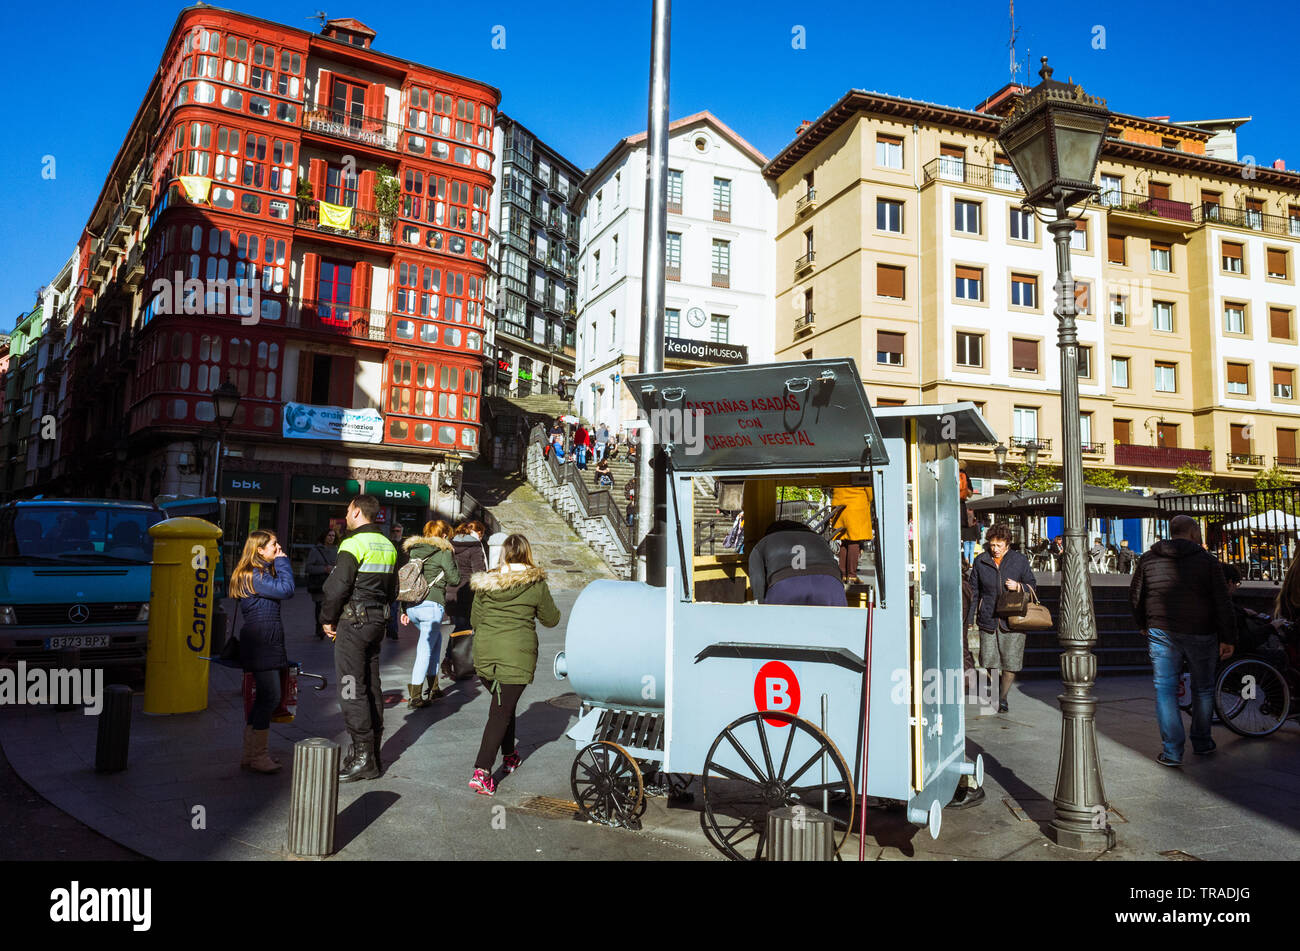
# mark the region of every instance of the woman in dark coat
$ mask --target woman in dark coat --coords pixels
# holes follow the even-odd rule
[[[969,579],[973,589],[971,612],[980,631],[980,663],[986,670],[1001,670],[999,690],[999,712],[1009,712],[1007,697],[1017,671],[1022,670],[1025,639],[1025,633],[1010,630],[1005,620],[995,616],[994,612],[998,596],[1003,590],[1016,591],[1036,587],[1036,579],[1028,561],[1021,553],[1010,549],[1011,533],[1006,525],[996,524],[985,533],[985,549],[974,560]]]
[[[295,588],[290,562],[274,533],[259,530],[251,532],[230,580],[230,593],[237,603],[236,613],[243,616],[239,630],[241,663],[245,672],[254,675],[255,699],[246,723],[241,767],[255,772],[270,773],[278,771],[282,765],[268,754],[269,728],[272,714],[280,701],[281,669],[288,667],[280,602],[293,596]]]
[[[458,526],[451,541],[460,579],[459,584],[447,587],[447,613],[453,622],[453,632],[469,629],[473,598],[473,591],[469,584],[472,574],[488,570],[482,539],[486,533],[486,528],[481,522],[470,520]]]
[[[317,542],[308,553],[305,563],[305,571],[308,583],[308,590],[313,601],[316,635],[318,639],[324,639],[324,632],[320,620],[320,611],[324,596],[323,591],[324,582],[335,566],[337,559],[337,535],[334,529],[330,528],[320,535]]]

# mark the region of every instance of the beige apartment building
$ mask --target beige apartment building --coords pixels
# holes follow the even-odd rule
[[[1061,449],[1054,248],[1043,224],[1020,209],[1020,182],[996,142],[997,128],[1021,90],[1009,85],[971,111],[853,90],[800,133],[764,170],[777,186],[776,360],[852,355],[874,404],[975,402],[1018,463],[1026,444],[1037,443],[1041,465],[1060,465]],[[1071,259],[1079,304],[1081,423],[1085,467],[1114,469],[1137,486],[1163,490],[1183,462],[1212,473],[1223,486],[1244,485],[1262,468],[1276,463],[1300,475],[1297,313],[1300,302],[1295,273],[1300,246],[1300,174],[1236,161],[1235,130],[1245,119],[1179,124],[1115,113],[1099,166],[1100,196],[1080,208]],[[994,477],[992,447],[964,447],[975,477]]]

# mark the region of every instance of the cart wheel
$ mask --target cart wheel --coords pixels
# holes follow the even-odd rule
[[[608,741],[597,741],[584,748],[575,759],[571,773],[571,791],[583,817],[605,824],[627,828],[640,828],[639,818],[645,807],[644,785],[641,772],[635,760],[619,745]]]
[[[1289,715],[1291,700],[1290,691],[1285,678],[1275,667],[1262,659],[1247,657],[1231,662],[1223,669],[1217,680],[1214,696],[1214,707],[1224,725],[1239,735],[1250,737],[1268,736],[1280,728]]]
[[[715,847],[733,860],[757,861],[764,857],[767,814],[774,809],[797,804],[821,810],[824,790],[829,796],[837,853],[851,831],[854,811],[854,790],[847,765],[833,742],[820,729],[792,714],[770,711],[751,713],[731,723],[716,738],[707,755],[701,780],[704,808],[700,818],[704,833]],[[830,767],[827,781],[823,785],[818,768],[824,754],[828,757]],[[772,757],[779,752],[779,762]]]

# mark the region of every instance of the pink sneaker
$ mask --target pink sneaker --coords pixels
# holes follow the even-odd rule
[[[469,788],[481,795],[493,796],[495,791],[495,784],[490,774],[485,770],[476,767],[473,776],[469,783]]]
[[[511,774],[521,766],[522,760],[517,750],[516,751],[506,755],[503,760],[503,764],[507,774]]]

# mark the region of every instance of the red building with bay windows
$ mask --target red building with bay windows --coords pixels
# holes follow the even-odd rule
[[[501,94],[491,86],[376,52],[373,31],[355,19],[330,20],[318,34],[203,5],[180,13],[153,81],[83,236],[80,304],[68,329],[70,383],[63,406],[62,485],[70,489],[102,467],[109,438],[127,462],[113,468],[121,494],[211,494],[214,389],[230,379],[243,395],[227,437],[224,496],[255,482],[267,496],[240,510],[235,533],[263,525],[304,538],[295,514],[302,478],[352,489],[352,483],[413,486],[416,491],[385,514],[410,522],[436,498],[439,468],[453,452],[462,459],[478,453],[493,124]],[[109,363],[116,365],[123,425],[110,421],[100,406]]]

